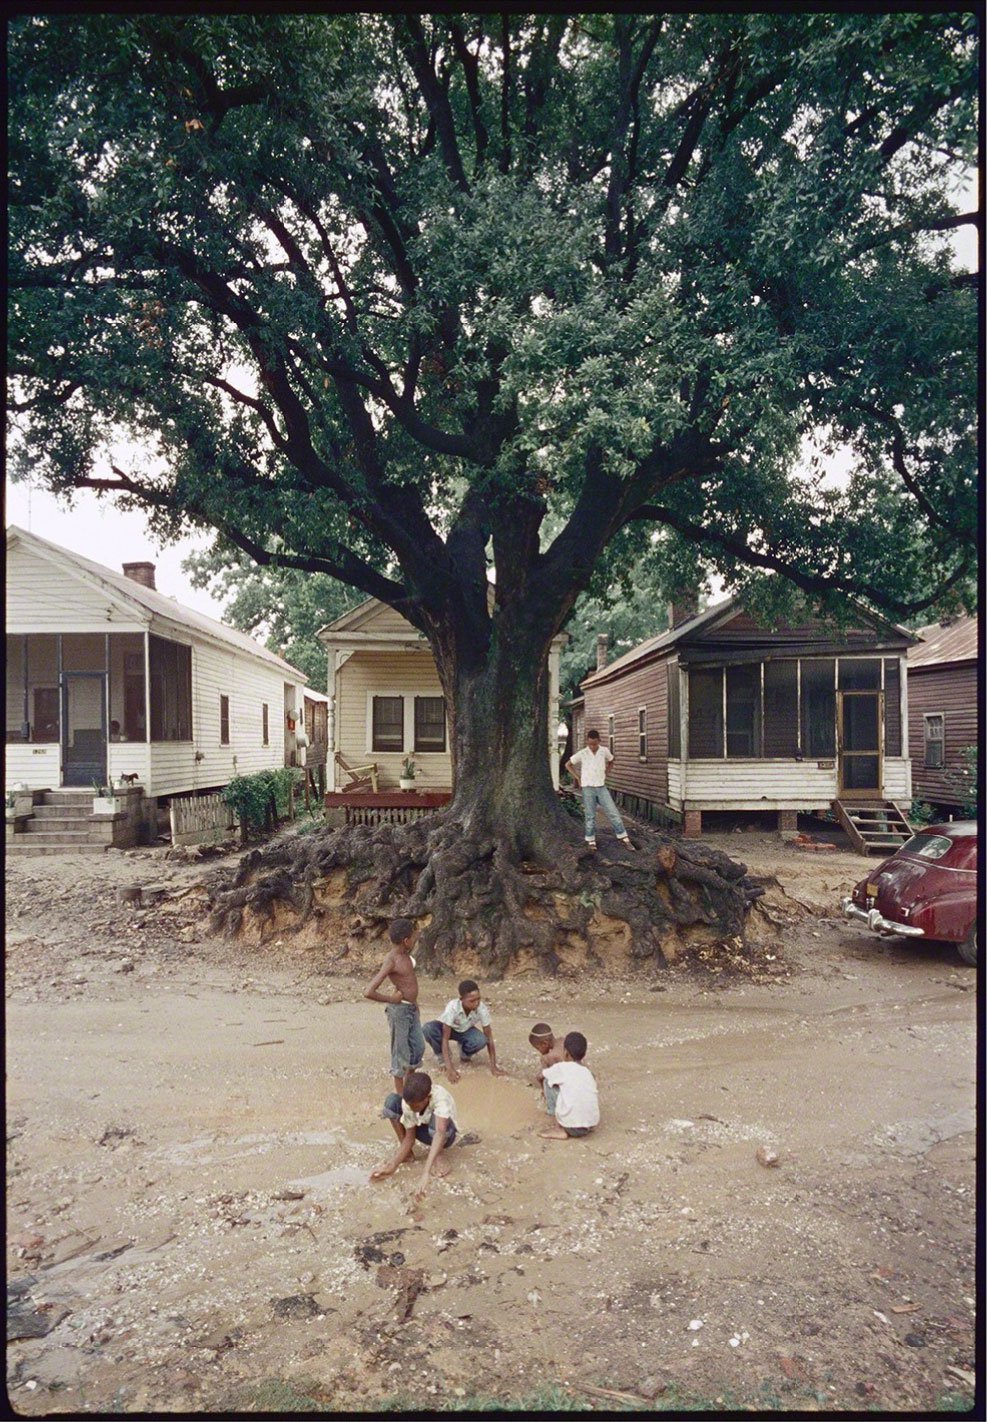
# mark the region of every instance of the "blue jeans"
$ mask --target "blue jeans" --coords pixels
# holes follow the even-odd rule
[[[404,1103],[401,1096],[393,1092],[388,1094],[385,1100],[383,1111],[385,1117],[390,1120],[400,1122]],[[434,1112],[428,1123],[420,1125],[415,1129],[415,1138],[424,1145],[431,1146],[435,1136],[435,1118]],[[448,1148],[456,1139],[457,1129],[453,1121],[449,1119],[446,1134],[444,1148]]]
[[[471,1057],[488,1046],[485,1034],[478,1027],[472,1026],[461,1032],[453,1028],[450,1032],[450,1041],[459,1042],[463,1057]],[[437,1056],[441,1057],[443,1028],[444,1024],[439,1020],[433,1020],[423,1025],[422,1034],[426,1042],[430,1045]]]
[[[585,817],[585,839],[596,840],[596,816],[597,806],[601,807],[608,818],[618,838],[626,838],[626,831],[616,806],[608,789],[604,786],[582,786],[581,791]]]
[[[391,1063],[391,1075],[402,1078],[410,1069],[416,1069],[421,1065],[425,1046],[419,1018],[419,1010],[416,1004],[402,1003],[385,1005],[385,1013],[390,1029]]]

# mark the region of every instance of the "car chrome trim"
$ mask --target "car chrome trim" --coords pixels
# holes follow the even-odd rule
[[[864,922],[871,931],[879,933],[891,933],[911,937],[926,937],[924,930],[913,925],[907,925],[885,919],[878,909],[863,910],[853,904],[852,899],[847,897],[843,899],[843,911],[846,918]]]

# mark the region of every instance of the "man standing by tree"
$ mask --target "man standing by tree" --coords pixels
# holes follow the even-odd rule
[[[611,794],[605,784],[606,773],[615,758],[610,750],[601,746],[598,730],[590,729],[586,736],[586,746],[567,761],[566,768],[577,780],[580,786],[585,816],[585,836],[587,844],[592,850],[596,849],[596,823],[597,807],[601,807],[607,816],[620,842],[628,849],[635,849],[629,838]]]

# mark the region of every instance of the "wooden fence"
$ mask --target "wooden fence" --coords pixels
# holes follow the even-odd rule
[[[169,810],[172,845],[186,845],[215,843],[228,838],[235,828],[237,822],[232,808],[226,804],[218,793],[209,795],[171,798]]]

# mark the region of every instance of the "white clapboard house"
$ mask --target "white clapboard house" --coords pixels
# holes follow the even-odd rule
[[[6,789],[59,790],[116,784],[127,775],[151,803],[222,787],[234,776],[298,763],[306,716],[303,674],[245,634],[180,604],[156,589],[153,563],[130,563],[119,573],[14,526],[6,536]]]

